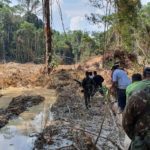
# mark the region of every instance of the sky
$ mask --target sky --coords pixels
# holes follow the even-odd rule
[[[90,31],[102,31],[103,29],[103,25],[100,25],[99,27],[88,22],[86,18],[85,19],[85,15],[89,15],[92,11],[93,13],[96,12],[102,14],[104,14],[104,10],[99,10],[94,8],[89,5],[89,0],[59,0],[61,5],[62,15],[65,28],[66,31],[71,30],[81,30],[89,32]],[[54,2],[53,5],[53,18],[52,25],[53,29],[57,30],[58,31],[63,31],[62,25],[61,18],[59,14],[59,12],[58,5]],[[144,5],[149,2],[150,2],[150,0],[141,0],[142,4]],[[17,0],[12,0],[12,4],[17,4]],[[56,1],[57,0],[54,0],[52,1]]]

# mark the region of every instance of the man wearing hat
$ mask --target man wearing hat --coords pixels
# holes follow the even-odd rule
[[[124,110],[126,103],[126,90],[127,86],[131,83],[130,79],[129,79],[127,74],[124,70],[120,68],[118,63],[116,63],[112,68],[112,86],[111,90],[114,92],[116,91],[117,95],[118,102],[118,106],[121,112]],[[115,91],[114,90],[115,88]]]
[[[133,90],[128,99],[128,102],[124,112],[122,125],[125,131],[128,136],[132,141],[130,146],[130,150],[150,150],[150,67],[146,67],[144,70],[143,74],[144,78],[143,80],[138,82],[137,86],[134,91]]]

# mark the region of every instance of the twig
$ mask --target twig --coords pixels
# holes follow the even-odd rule
[[[98,135],[94,144],[95,144],[95,147],[99,139],[103,126],[104,122],[105,122],[106,114],[105,112],[105,114],[102,121]]]
[[[114,116],[112,111],[109,105],[108,104],[108,109],[112,118],[113,121],[119,135],[119,129],[118,125],[115,120],[115,116]],[[118,141],[117,141],[121,148],[124,149],[122,145],[121,147],[121,143],[119,139],[120,139],[118,134]]]
[[[121,147],[123,146],[117,144],[117,143],[110,139],[111,138],[100,136],[102,138],[107,140],[112,143],[112,144],[118,148],[118,150],[123,150],[125,149]]]
[[[123,146],[117,144],[116,142],[107,137],[101,136],[100,135],[98,139],[99,141],[99,138],[102,138],[109,141],[110,142],[115,146],[119,149],[117,150],[123,150],[125,149],[121,147]],[[80,128],[67,127],[64,129],[72,129],[82,131],[91,135],[94,136],[98,137],[98,135],[95,133],[85,130],[81,128]]]
[[[70,112],[70,108],[67,104],[68,111],[69,109],[69,115],[71,111]]]
[[[73,143],[72,145],[64,146],[59,148],[58,150],[60,150],[72,147],[77,148],[75,149],[79,150]]]

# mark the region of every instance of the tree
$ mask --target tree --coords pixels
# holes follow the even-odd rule
[[[29,12],[33,13],[34,9],[35,11],[38,6],[39,6],[40,2],[39,0],[19,0],[17,1],[21,2],[21,5],[23,9],[24,7],[24,11],[27,13]]]
[[[149,61],[150,64],[150,3],[146,4],[148,5],[143,6],[141,10],[138,13],[138,26],[136,34],[135,32],[136,39],[137,49],[137,53],[144,55],[145,59],[145,60]]]
[[[24,20],[30,23],[32,23],[38,28],[42,28],[43,26],[43,21],[40,19],[34,14],[30,12],[26,12],[26,13],[23,17]]]
[[[45,26],[45,41],[46,39],[45,43],[46,45],[45,60],[46,68],[46,72],[49,74],[52,68],[51,64],[53,52],[52,54],[52,33],[50,25],[51,21],[50,23],[50,9],[49,4],[50,6],[49,0],[44,0],[43,8],[44,10],[43,9],[44,14]]]
[[[16,8],[17,6],[20,10],[22,7],[23,13],[24,11],[23,19],[28,22],[31,23],[32,23],[38,28],[42,28],[43,26],[43,21],[37,17],[37,12],[40,10],[36,11],[37,9],[37,7],[38,9],[40,5],[40,1],[38,0],[19,0],[20,3],[21,1],[21,5],[17,5]]]
[[[102,0],[89,0],[92,6],[101,9],[105,7],[106,9],[106,14],[104,15],[96,14],[92,13],[90,17],[89,15],[87,18],[96,24],[104,22],[103,23],[108,26],[108,25],[112,25],[107,29],[113,28],[113,29],[115,32],[116,39],[119,47],[121,47],[126,50],[134,50],[135,42],[133,36],[134,38],[134,33],[137,28],[138,16],[138,12],[141,6],[140,0],[119,0],[109,1],[105,0],[105,4]],[[116,11],[112,12],[110,10],[113,6]],[[113,35],[114,37],[114,32]]]

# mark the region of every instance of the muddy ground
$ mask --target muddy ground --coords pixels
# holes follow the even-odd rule
[[[76,79],[80,80],[83,79],[85,70],[98,70],[98,73],[104,77],[105,81],[104,85],[111,86],[110,77],[111,71],[107,69],[101,69],[97,61],[93,61],[93,63],[87,62],[85,66],[84,65],[68,66],[60,66],[49,75],[44,75],[43,71],[44,65],[24,64],[18,64],[14,63],[4,64],[0,65],[0,87],[1,89],[9,87],[27,87],[27,88],[40,86],[41,87],[45,87],[49,89],[54,89],[57,93],[57,99],[51,108],[51,112],[53,113],[54,120],[47,123],[44,130],[39,135],[35,135],[37,138],[34,145],[34,149],[49,149],[53,150],[57,149],[72,150],[77,149],[82,150],[93,150],[91,149],[107,150],[124,149],[124,143],[123,143],[125,135],[121,126],[118,122],[111,109],[111,103],[98,93],[92,98],[91,103],[92,107],[88,110],[85,108],[83,94],[81,91],[81,87],[73,80]],[[6,110],[0,110],[1,117],[0,118],[2,122],[1,127],[7,124],[8,120],[21,113],[27,109],[28,107],[32,107],[33,105],[37,105],[42,101],[40,101],[32,104],[29,97],[27,97],[28,100],[24,102],[20,99],[14,106],[14,99],[10,104]],[[128,70],[129,74],[133,74],[133,70]],[[14,98],[16,101],[19,98]],[[4,96],[1,93],[0,96]]]
[[[4,127],[9,121],[11,119],[13,119],[20,115],[21,113],[25,111],[30,107],[35,106],[33,105],[38,105],[40,103],[44,101],[44,97],[40,96],[41,95],[31,96],[25,96],[21,95],[21,96],[16,97],[12,99],[12,100],[9,104],[9,106],[5,109],[0,109],[0,128]]]
[[[123,149],[124,134],[121,126],[117,124],[114,116],[110,108],[111,106],[99,93],[94,97],[92,98],[91,103],[91,108],[88,110],[85,108],[83,94],[80,87],[76,82],[72,82],[72,77],[73,78],[71,74],[65,71],[63,71],[55,76],[55,81],[57,77],[57,83],[56,87],[57,93],[57,100],[52,106],[51,110],[54,116],[54,121],[45,128],[41,134],[36,137],[38,137],[35,143],[35,149],[53,149],[74,150],[78,149],[82,150],[94,150],[98,149],[102,150],[109,149]],[[95,144],[97,136],[100,132],[100,137],[98,138],[98,142]]]

